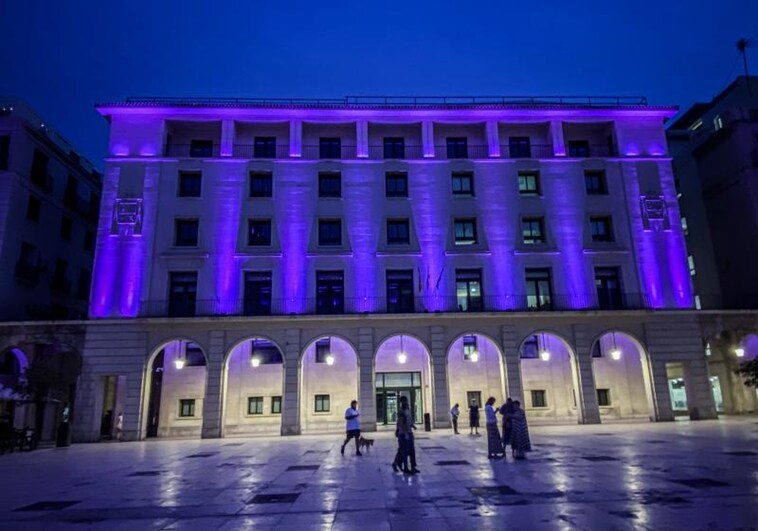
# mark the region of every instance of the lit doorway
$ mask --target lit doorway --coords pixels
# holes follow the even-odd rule
[[[422,418],[423,406],[423,388],[421,382],[421,372],[390,372],[376,374],[376,389],[377,423],[385,425],[396,423],[401,397],[407,399],[414,418],[417,422]]]

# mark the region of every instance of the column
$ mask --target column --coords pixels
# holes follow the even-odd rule
[[[376,395],[375,390],[374,363],[374,334],[372,328],[359,328],[358,333],[358,350],[357,354],[359,362],[359,407],[361,414],[361,426],[363,431],[376,431],[377,427]]]
[[[451,427],[449,393],[447,379],[447,358],[446,343],[444,335],[444,327],[440,326],[433,326],[431,329],[431,369],[432,373],[433,397],[432,411],[433,427],[438,429]]]
[[[566,150],[563,132],[563,125],[561,121],[550,121],[550,129],[551,139],[553,146],[553,152],[556,157],[566,156]]]
[[[498,121],[486,121],[486,133],[488,145],[488,151],[489,157],[496,158],[501,157],[498,125]]]
[[[429,121],[424,121],[421,123],[422,129],[422,138],[423,154],[424,158],[435,158],[434,132],[433,127],[433,122]]]
[[[501,343],[504,356],[505,373],[506,381],[506,397],[510,397],[515,400],[519,400],[524,404],[523,388],[520,367],[520,339],[514,325],[503,325],[501,328]]]
[[[221,330],[210,331],[210,338],[207,359],[206,375],[207,379],[206,390],[203,405],[203,418],[201,438],[221,438],[222,412],[222,389],[224,356],[226,333]]]
[[[691,420],[705,420],[718,418],[712,393],[707,364],[707,362],[704,358],[683,362],[684,370],[685,389],[690,417]]]
[[[651,360],[651,375],[653,392],[655,415],[655,421],[673,421],[674,417],[668,383],[668,379],[665,361],[655,360]]]
[[[290,120],[290,131],[289,154],[290,157],[302,157],[302,120]]]
[[[356,158],[369,158],[368,135],[368,122],[365,120],[360,120],[356,122]]]
[[[221,136],[220,157],[229,157],[233,156],[236,133],[235,128],[235,124],[233,120],[222,120],[221,125]]]
[[[125,401],[123,413],[123,422],[124,430],[121,438],[126,441],[136,441],[144,438],[147,421],[149,394],[149,389],[143,389],[143,378],[134,375],[133,377],[127,377],[127,385]],[[144,385],[148,384],[145,378]]]
[[[577,391],[577,406],[580,412],[580,423],[585,424],[598,424],[601,422],[598,402],[593,370],[593,362],[591,352],[590,339],[586,325],[573,325],[575,352],[575,363],[579,388]]]
[[[300,435],[300,357],[301,349],[299,329],[288,329],[285,333],[286,340],[284,347],[284,392],[282,408],[281,435]]]
[[[99,438],[99,427],[96,396],[103,396],[103,379],[91,373],[83,373],[79,378],[73,411],[73,425],[72,438],[73,442],[96,442]],[[102,407],[100,408],[100,415],[102,415]]]

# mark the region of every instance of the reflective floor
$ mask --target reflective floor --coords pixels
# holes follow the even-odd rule
[[[135,443],[105,443],[0,455],[0,530],[91,529],[224,529],[350,529],[371,530],[570,529],[758,529],[758,417],[717,421],[544,427],[532,427],[533,451],[526,462],[487,460],[486,437],[454,436],[448,431],[418,432],[416,442],[420,476],[395,475],[389,465],[396,447],[390,433],[366,434],[376,439],[373,449],[360,458],[348,451],[341,457],[339,436],[202,440],[165,440]]]

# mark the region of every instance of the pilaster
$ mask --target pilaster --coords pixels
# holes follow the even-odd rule
[[[424,158],[434,158],[435,156],[434,133],[433,122],[429,121],[424,121],[421,123],[422,131],[422,138],[423,154]]]
[[[490,158],[498,158],[501,156],[499,136],[498,121],[486,121],[486,133],[488,145],[488,153]]]
[[[377,427],[376,395],[375,390],[374,361],[374,352],[375,350],[373,328],[359,328],[358,335],[359,381],[360,392],[359,401],[359,407],[361,415],[361,426],[363,431],[376,431]]]
[[[356,122],[356,158],[366,158],[369,156],[368,139],[368,122],[365,120],[360,120]]]
[[[290,131],[289,154],[290,157],[302,157],[302,120],[290,120]]]
[[[226,333],[222,330],[215,330],[210,332],[210,338],[206,372],[207,381],[203,409],[202,438],[221,438],[222,408],[222,388],[224,349],[226,343],[225,339]]]
[[[550,122],[550,131],[553,148],[553,152],[554,156],[559,157],[565,156],[567,155],[563,131],[563,122],[554,120]]]
[[[501,337],[502,349],[504,357],[506,388],[506,396],[524,403],[523,388],[520,366],[520,354],[519,350],[521,338],[517,334],[515,326],[511,325],[501,325]]]
[[[601,422],[593,369],[593,364],[590,341],[586,325],[574,325],[573,329],[575,352],[575,358],[577,377],[579,387],[577,395],[577,406],[580,412],[580,422],[583,424],[598,424]]]
[[[282,408],[281,435],[297,435],[301,434],[300,421],[300,384],[301,362],[300,358],[301,346],[300,329],[288,329],[285,333],[286,341],[284,347],[284,394]]]
[[[433,404],[433,428],[451,428],[449,393],[448,391],[447,358],[446,343],[444,333],[445,329],[441,326],[433,326],[431,329],[431,352]],[[416,419],[419,423],[423,423],[423,419]]]
[[[233,156],[236,135],[235,124],[233,120],[222,120],[221,125],[221,134],[220,157],[229,157]]]

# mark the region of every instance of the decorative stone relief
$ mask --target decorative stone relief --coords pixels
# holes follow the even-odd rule
[[[660,195],[642,195],[640,199],[644,230],[667,230],[670,228],[669,223],[669,218],[666,203],[664,197]]]
[[[117,234],[124,237],[141,234],[143,200],[140,198],[117,198],[114,210],[114,220],[112,234]]]

